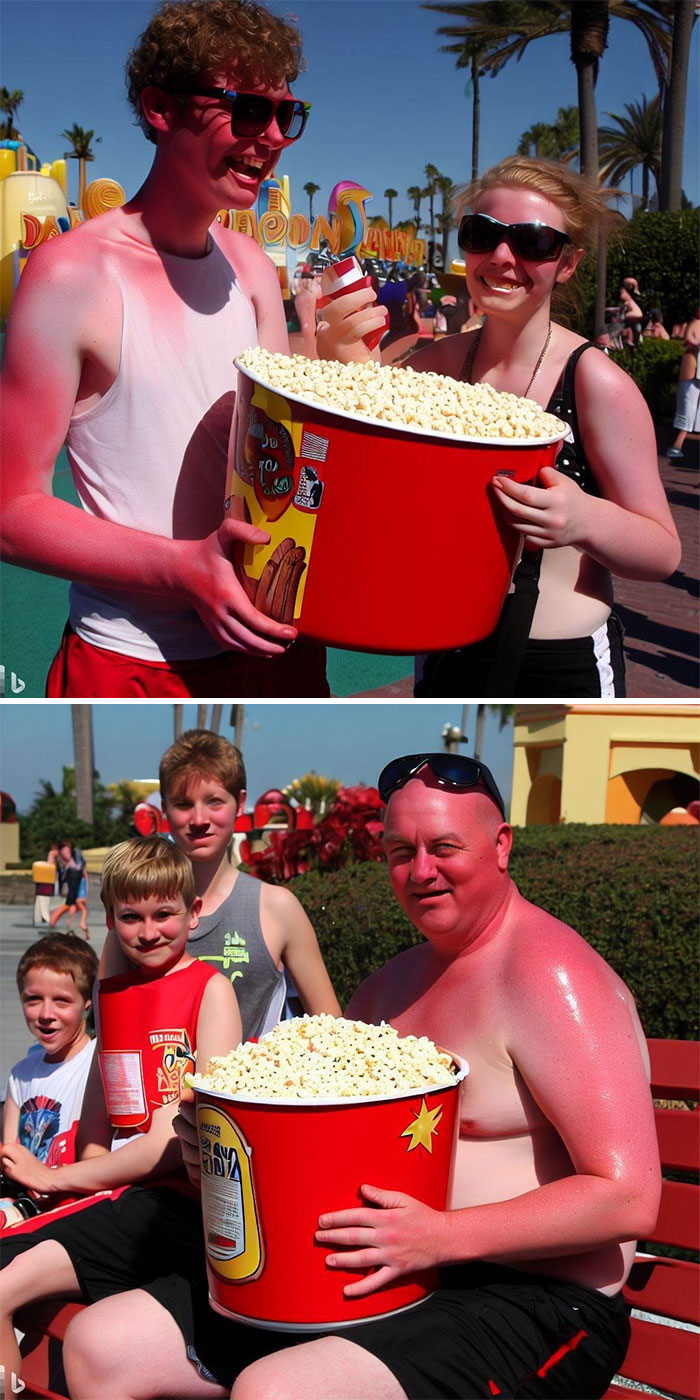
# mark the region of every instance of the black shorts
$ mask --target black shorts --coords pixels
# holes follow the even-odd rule
[[[180,1272],[205,1280],[204,1248],[200,1201],[176,1190],[163,1187],[132,1187],[112,1199],[103,1199],[73,1214],[50,1220],[27,1234],[5,1233],[2,1242],[2,1267],[8,1265],[14,1257],[47,1240],[60,1243],[72,1260],[84,1302],[92,1303],[121,1292],[144,1286],[148,1281]]]
[[[607,622],[591,636],[568,639],[529,639],[517,678],[508,693],[514,698],[560,699],[623,698],[626,693],[622,626],[615,614],[611,614]],[[428,654],[421,679],[414,688],[418,697],[489,697],[491,666],[495,650],[496,632],[482,641],[456,651]]]
[[[630,1325],[622,1295],[610,1298],[591,1289],[498,1266],[472,1265],[443,1270],[440,1289],[423,1303],[401,1314],[321,1335],[338,1335],[372,1353],[388,1367],[411,1400],[469,1400],[473,1397],[548,1397],[552,1400],[596,1400],[604,1395],[628,1348]],[[173,1316],[182,1330],[188,1355],[203,1376],[228,1388],[240,1371],[264,1355],[317,1339],[320,1334],[289,1334],[264,1331],[227,1320],[210,1310],[200,1286],[171,1278],[167,1285],[160,1281],[146,1288]]]

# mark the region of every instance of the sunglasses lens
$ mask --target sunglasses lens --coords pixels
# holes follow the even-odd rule
[[[387,802],[389,797],[396,787],[408,778],[418,762],[420,756],[415,755],[408,757],[404,757],[391,761],[382,771],[378,780],[378,790],[382,801]]]
[[[563,235],[558,231],[545,225],[529,224],[518,225],[514,233],[513,241],[516,253],[526,260],[537,261],[547,261],[555,259],[561,250],[565,240]]]
[[[307,118],[307,111],[303,102],[295,100],[280,102],[277,112],[278,124],[283,135],[289,140],[296,140],[301,136],[305,127]]]
[[[460,248],[464,251],[475,253],[491,251],[496,247],[499,240],[499,231],[503,226],[494,223],[485,217],[477,214],[464,216],[459,228],[458,241]]]
[[[238,94],[232,102],[231,116],[232,130],[234,134],[242,136],[253,136],[261,134],[270,123],[274,109],[273,105],[269,98],[252,94]]]

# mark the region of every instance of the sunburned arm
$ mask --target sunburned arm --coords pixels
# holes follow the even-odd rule
[[[346,1288],[347,1296],[361,1296],[418,1267],[481,1259],[515,1263],[588,1252],[602,1246],[646,1236],[655,1225],[660,1193],[660,1172],[651,1097],[634,1014],[608,969],[602,973],[588,953],[583,959],[575,953],[544,966],[535,959],[514,979],[507,1002],[508,1051],[532,1098],[564,1143],[574,1172],[509,1200],[443,1212],[435,1211],[408,1197],[369,1183],[361,1189],[370,1206],[322,1217],[317,1240],[343,1250],[328,1259],[330,1267],[377,1268],[377,1272]]]
[[[271,260],[255,242],[252,238],[242,234],[227,234],[223,233],[231,240],[228,250],[244,291],[254,308],[259,345],[273,353],[289,354],[289,344],[285,312],[277,270]]]
[[[342,1014],[323,960],[315,932],[301,904],[291,891],[279,887],[264,885],[261,894],[261,915],[267,939],[280,949],[281,960],[288,971],[297,990],[305,1011],[311,1015],[326,1013],[337,1017]]]
[[[576,402],[583,447],[602,495],[598,498],[587,494],[551,467],[541,471],[539,487],[524,486],[500,476],[493,484],[513,525],[531,547],[552,548],[572,544],[621,577],[651,580],[665,579],[678,565],[681,548],[658,471],[653,424],[646,404],[632,380],[606,356],[590,353],[583,356],[576,371]]]
[[[93,350],[95,320],[100,314],[102,294],[96,271],[89,258],[80,258],[79,231],[52,241],[32,253],[15,295],[8,330],[2,389],[2,549],[7,561],[98,587],[187,597],[219,645],[266,655],[281,654],[283,641],[293,640],[296,632],[266,618],[252,606],[231,564],[239,541],[265,542],[269,536],[242,521],[228,519],[206,540],[173,540],[103,520],[51,495],[54,462],[64,441],[79,390],[82,372]]]

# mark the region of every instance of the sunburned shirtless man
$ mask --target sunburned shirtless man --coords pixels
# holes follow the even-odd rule
[[[299,31],[252,0],[165,0],[128,58],[127,79],[135,117],[155,149],[152,167],[140,191],[122,208],[113,209],[44,244],[31,255],[18,287],[9,324],[3,384],[3,549],[9,561],[72,580],[69,624],[48,678],[48,696],[327,695],[323,649],[295,642],[296,630],[265,617],[248,599],[234,568],[242,542],[264,542],[268,536],[244,522],[224,517],[227,451],[235,392],[234,356],[253,344],[288,353],[286,325],[276,268],[254,239],[213,223],[220,208],[250,209],[285,148],[302,134],[309,109],[289,92],[301,60]],[[82,510],[52,496],[54,463],[64,440]]]
[[[429,1299],[408,1312],[290,1347],[289,1338],[235,1325],[207,1310],[206,1285],[192,1283],[194,1325],[140,1292],[99,1303],[76,1318],[68,1333],[64,1359],[72,1397],[149,1397],[163,1393],[162,1358],[168,1356],[168,1395],[224,1397],[234,1376],[232,1400],[424,1400],[428,1397],[600,1397],[624,1356],[630,1331],[621,1294],[637,1238],[652,1229],[658,1208],[660,1177],[643,1033],[629,989],[578,934],[523,898],[507,874],[512,837],[494,781],[484,766],[461,756],[437,754],[394,760],[382,773],[378,787],[387,801],[385,843],[393,892],[426,941],[389,962],[362,985],[347,1010],[352,1017],[390,1021],[403,1034],[428,1035],[468,1059],[452,1208],[440,1213],[391,1190],[391,1182],[373,1181],[362,1187],[368,1206],[322,1215],[317,1238],[329,1248],[328,1267],[356,1268],[361,1277],[345,1289],[348,1295],[368,1294],[397,1277],[439,1263],[442,1287]],[[186,1122],[180,1135],[189,1168],[196,1171],[195,1138]]]

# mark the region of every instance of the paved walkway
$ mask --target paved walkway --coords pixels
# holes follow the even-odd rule
[[[700,688],[700,529],[700,443],[686,440],[684,461],[672,464],[659,457],[660,472],[683,548],[683,556],[678,570],[665,583],[651,583],[620,579],[615,582],[616,609],[626,631],[627,694],[630,699],[697,699]],[[397,699],[411,697],[413,682],[408,673],[400,679],[377,689],[356,693],[365,696]],[[659,445],[666,446],[665,437]]]

